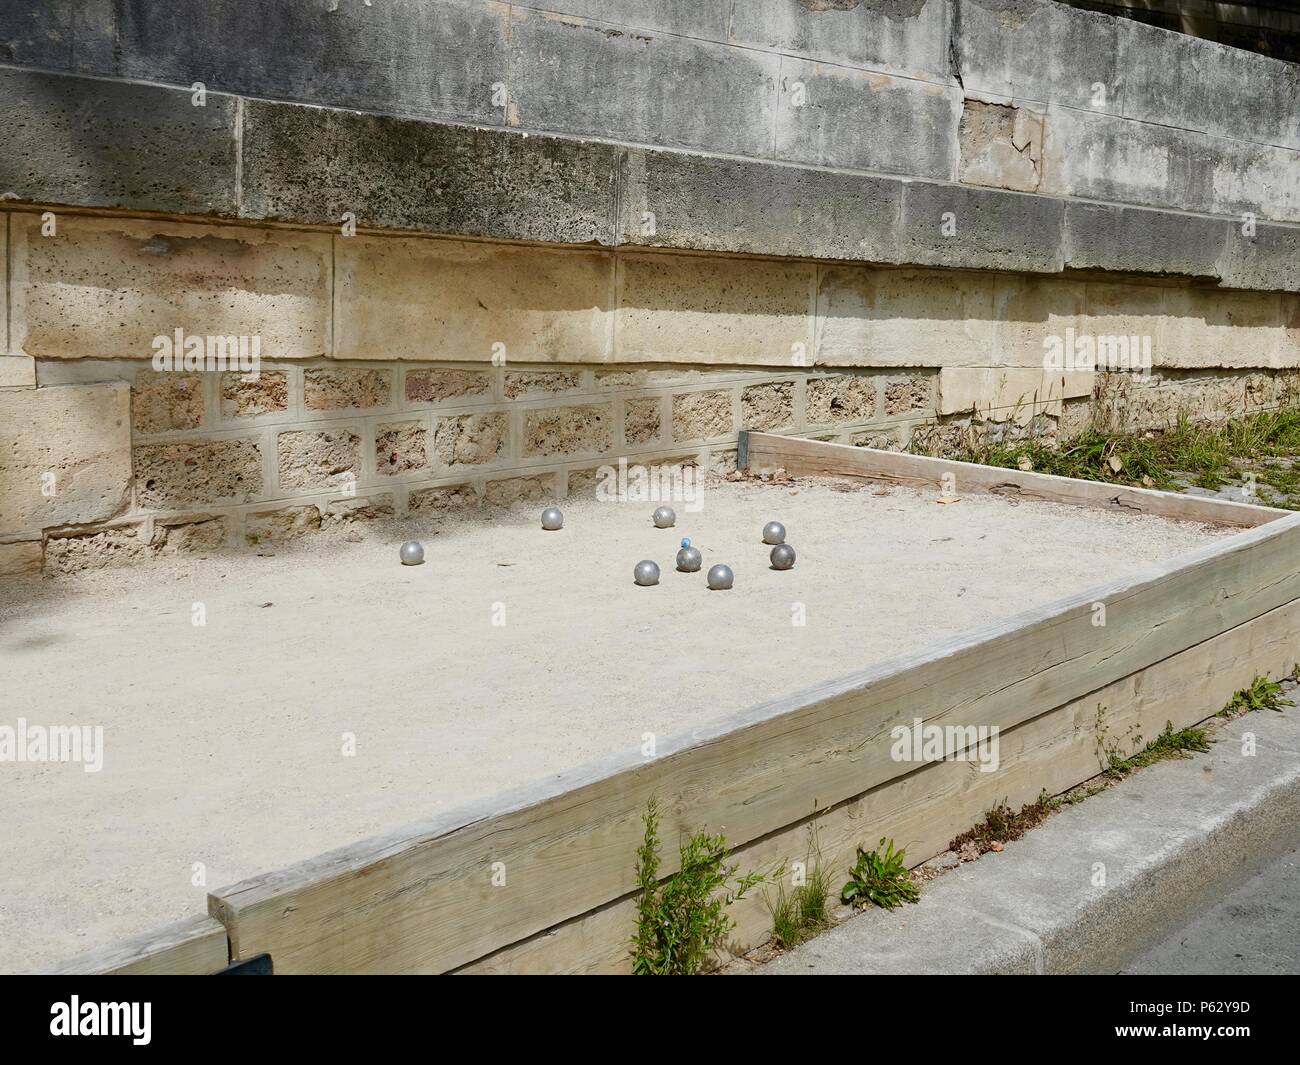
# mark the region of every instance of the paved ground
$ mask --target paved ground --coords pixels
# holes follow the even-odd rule
[[[1293,845],[1237,889],[1174,930],[1120,971],[1139,974],[1300,974],[1300,824]]]
[[[1300,970],[1300,707],[1262,711],[1222,724],[1208,754],[1155,765],[1053,817],[1004,849],[957,868],[925,886],[919,904],[892,911],[869,910],[754,971],[759,974],[1178,972],[1268,973]],[[1258,861],[1261,871],[1243,883]]]

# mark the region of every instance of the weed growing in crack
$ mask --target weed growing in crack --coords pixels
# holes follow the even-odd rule
[[[725,913],[729,906],[745,897],[753,888],[780,875],[780,871],[736,876],[738,864],[727,864],[730,853],[724,836],[697,832],[679,845],[679,871],[660,882],[657,874],[661,863],[659,835],[660,816],[657,801],[651,798],[643,816],[644,838],[637,852],[636,872],[639,889],[636,930],[631,943],[634,975],[687,975],[701,973],[712,964],[713,956],[736,923]]]
[[[841,899],[857,908],[874,905],[891,910],[904,903],[916,903],[919,898],[919,889],[905,864],[905,850],[894,850],[893,840],[881,838],[877,849],[869,851],[858,848],[857,860],[851,871],[849,880],[841,890]]]

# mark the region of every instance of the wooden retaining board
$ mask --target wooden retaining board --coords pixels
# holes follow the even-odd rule
[[[677,738],[652,763],[622,756],[217,891],[209,897],[210,913],[227,927],[233,959],[269,951],[279,972],[440,972],[460,968],[571,919],[617,903],[635,888],[632,864],[646,801],[655,794],[665,809],[664,839],[705,827],[744,847],[915,771],[889,758],[889,732],[916,717],[943,725],[997,725],[1003,733],[1299,599],[1300,514],[1132,489],[1138,502],[1111,486],[968,466],[1026,495],[1086,505],[1133,506],[1148,513],[1248,527],[1246,531],[1130,576],[758,707]],[[747,461],[769,461],[792,472],[825,472],[907,483],[939,483],[943,469],[914,465],[917,457],[746,433]],[[1106,625],[1094,625],[1093,605],[1106,603]],[[957,484],[968,492],[978,481],[963,471]],[[664,874],[673,872],[675,855],[666,847]],[[494,873],[504,868],[507,882],[494,887]]]
[[[740,433],[737,462],[758,472],[782,468],[792,475],[841,476],[921,488],[942,487],[947,475],[958,496],[967,491],[1147,514],[1164,518],[1252,528],[1286,515],[1288,511],[1263,506],[968,463],[951,460],[754,432]]]
[[[56,975],[206,975],[222,970],[228,963],[228,941],[225,927],[210,917],[200,916],[161,928],[141,936],[110,945],[74,958],[50,971]]]
[[[1057,795],[1105,769],[1098,744],[1120,743],[1126,756],[1145,744],[1171,722],[1177,730],[1211,717],[1254,675],[1283,676],[1292,669],[1299,656],[1300,604],[1299,600],[1011,729],[1000,736],[1000,765],[997,773],[980,773],[961,760],[935,762],[734,852],[733,858],[743,870],[776,868],[812,858],[812,843],[835,888],[842,884],[861,844],[871,847],[883,836],[906,848],[908,865],[915,866],[947,849],[949,842],[1000,802],[1017,809],[1042,794]],[[635,896],[630,896],[456,970],[466,974],[626,974],[629,970],[629,934],[635,923]],[[737,924],[727,942],[727,954],[743,953],[769,940],[773,919],[761,893],[733,905],[728,912]]]

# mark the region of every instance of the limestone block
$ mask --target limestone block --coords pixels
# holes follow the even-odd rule
[[[993,361],[993,277],[976,273],[873,269],[856,267],[831,267],[821,271],[816,364],[842,366],[903,367],[945,365],[984,365]]]
[[[1043,133],[1043,115],[1026,108],[967,99],[962,112],[959,128],[960,165],[959,178],[964,183],[1024,191],[1036,191],[1040,182]]]
[[[754,385],[743,389],[741,393],[741,423],[744,428],[757,431],[774,431],[792,428],[794,423],[794,382],[783,381]]]
[[[258,440],[224,439],[211,441],[177,441],[136,446],[133,453],[139,506],[149,509],[169,509],[225,503],[243,503],[261,494],[263,490],[261,450]]]
[[[315,357],[329,355],[330,255],[328,235],[150,221],[62,216],[55,236],[41,236],[39,216],[13,216],[12,304],[14,349],[42,358],[153,358],[155,337],[174,338],[177,328],[189,336],[249,337],[258,339],[261,359]]]
[[[417,370],[408,370],[405,376],[405,394],[407,401],[417,403],[470,402],[482,399],[490,395],[493,379],[488,371],[432,368]]]
[[[203,377],[198,374],[154,371],[142,368],[136,375],[131,387],[132,425],[135,432],[146,434],[196,429],[202,424],[204,409]]]
[[[321,514],[316,506],[306,505],[248,514],[245,520],[245,539],[251,545],[289,542],[319,530],[321,523]]]
[[[277,445],[279,481],[281,489],[306,491],[335,488],[354,482],[361,475],[360,436],[348,429],[296,430],[278,433]]]
[[[336,356],[342,358],[490,361],[495,355],[518,362],[604,362],[608,353],[610,257],[606,254],[405,238],[358,238],[336,238]]]
[[[128,386],[124,382],[0,391],[0,537],[20,538],[52,527],[101,521],[116,515],[128,505],[132,472]]]
[[[256,378],[236,372],[223,374],[221,384],[221,414],[224,419],[233,419],[253,417],[284,412],[288,406],[288,377],[285,372],[263,370]]]
[[[716,390],[678,394],[672,397],[673,435],[674,440],[680,442],[709,439],[726,436],[736,431],[733,416],[732,394],[728,391]]]
[[[377,369],[320,368],[305,370],[303,374],[303,403],[307,410],[326,410],[359,409],[387,406],[391,402],[392,376],[390,371]]]
[[[630,255],[619,258],[619,305],[615,335],[615,359],[621,362],[681,362],[791,366],[805,365],[813,342],[815,268],[812,264],[662,255]]]
[[[613,415],[609,405],[581,405],[582,406],[546,407],[527,411],[525,415],[523,451],[525,455],[541,457],[607,452],[613,445],[612,433]]]
[[[434,453],[439,463],[445,467],[491,463],[504,456],[508,440],[508,420],[506,414],[500,411],[436,418],[434,424]]]
[[[426,429],[421,422],[406,422],[398,424],[382,424],[375,427],[375,451],[376,471],[381,475],[393,475],[423,468],[427,464]]]
[[[850,68],[807,61],[787,56],[781,59],[780,81],[781,89],[777,113],[775,154],[777,159],[838,168],[875,171],[944,180],[955,177],[957,160],[957,127],[961,109],[961,93],[955,87]]]
[[[850,374],[809,377],[807,382],[805,422],[810,426],[870,420],[875,416],[877,395],[875,382],[871,376]]]

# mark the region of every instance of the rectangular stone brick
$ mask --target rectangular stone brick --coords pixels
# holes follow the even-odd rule
[[[777,110],[775,155],[778,159],[830,167],[876,171],[945,180],[955,178],[957,158],[957,127],[962,108],[961,89],[858,69],[817,63],[786,56],[781,59],[781,92]]]
[[[1157,366],[1185,368],[1251,367],[1279,367],[1286,342],[1286,329],[1282,296],[1277,293],[1258,293],[1243,291],[1210,291],[1194,289],[1168,289],[1163,304],[1165,314],[1157,336],[1155,362]]]
[[[390,115],[304,107],[253,99],[245,100],[242,133],[242,216],[337,226],[342,215],[351,212],[362,226],[467,236],[577,244],[613,244],[615,177],[624,149],[619,145],[535,135],[512,130],[475,128]],[[481,84],[484,100],[492,96],[488,81]]]
[[[132,425],[135,432],[148,434],[200,428],[204,413],[203,378],[199,374],[164,372],[141,370],[136,375],[131,387]]]
[[[375,448],[376,470],[380,475],[393,475],[423,468],[427,465],[426,430],[421,422],[408,422],[399,424],[377,425],[375,431]]]
[[[227,373],[222,375],[221,386],[221,414],[224,419],[246,418],[284,412],[288,406],[288,376],[284,371],[263,371],[256,377],[239,373]]]
[[[439,513],[478,506],[478,490],[472,485],[439,485],[434,488],[413,489],[407,498],[407,509],[413,511],[431,511]]]
[[[51,527],[96,522],[112,517],[128,505],[131,479],[129,389],[125,382],[0,391],[0,536],[23,537]]]
[[[488,361],[497,353],[512,362],[603,362],[608,352],[610,259],[606,254],[405,238],[357,238],[337,239],[336,356],[341,358]]]
[[[619,259],[620,304],[617,317],[615,347],[618,362],[677,362],[793,366],[805,364],[813,342],[815,266],[805,263],[658,255],[628,255]]]
[[[19,388],[36,388],[35,361],[32,357],[24,355],[0,355],[0,389]]]
[[[994,282],[995,309],[996,319],[993,364],[1043,370],[1045,357],[1051,349],[1044,344],[1052,338],[1064,339],[1071,328],[1077,333],[1087,331],[1084,316],[1086,306],[1084,285],[1077,282],[1038,277],[999,276]]]
[[[491,463],[504,455],[508,439],[508,419],[504,412],[495,411],[479,414],[470,414],[436,418],[434,424],[434,453],[439,464],[445,467]]]
[[[4,151],[0,153],[0,199],[203,215],[234,215],[236,206],[236,100],[212,91],[203,107],[193,106],[189,89],[104,81],[26,70],[0,69],[0,127],[7,131]],[[145,76],[160,80],[156,71]]]
[[[983,418],[999,421],[1014,420],[1024,423],[1037,412],[1059,415],[1065,392],[1063,375],[1046,374],[1041,368],[959,368],[944,368],[939,371],[940,391],[937,411],[943,415],[974,413]],[[1070,375],[1071,382],[1077,382],[1080,375]]]
[[[408,497],[408,509],[414,512],[443,512],[479,506],[480,498],[477,489],[469,483],[449,486],[438,486],[412,490]]]
[[[306,505],[248,514],[245,519],[245,539],[251,545],[289,542],[319,530],[321,525],[321,513],[315,505]]]
[[[42,572],[44,549],[41,539],[9,543],[0,543],[0,578],[11,578],[37,576]]]
[[[784,54],[806,55],[846,66],[898,72],[922,78],[933,78],[936,71],[947,70],[949,39],[949,7],[934,3],[916,3],[903,5],[856,3],[851,0],[804,0],[800,2],[732,4],[730,14],[729,39],[737,43]],[[709,8],[726,7],[706,4],[692,6]]]
[[[723,154],[761,156],[769,152],[779,58],[775,55],[720,45],[669,34],[609,31],[609,26],[516,8],[512,9],[510,69],[512,96],[519,118],[509,124],[533,129],[592,135],[621,142],[692,147]],[[684,70],[710,101],[709,107],[685,106],[678,88]],[[593,91],[594,86],[635,86],[634,91]]]
[[[206,515],[200,516],[190,516],[155,520],[152,545],[160,555],[205,555],[219,550],[226,544],[229,526],[227,517]]]
[[[505,478],[487,482],[484,487],[483,502],[492,505],[507,505],[520,502],[535,502],[554,500],[556,493],[556,478],[554,474],[538,475],[538,476]]]
[[[365,497],[354,497],[331,501],[321,515],[322,527],[335,527],[385,519],[393,517],[396,511],[392,495],[388,493],[379,493]]]
[[[526,412],[524,426],[524,451],[526,455],[543,457],[548,456],[607,452],[613,447],[612,430],[613,419],[611,406],[606,405],[574,406],[538,408]]]
[[[306,491],[335,488],[354,482],[361,472],[360,436],[348,429],[296,430],[279,433],[277,443],[279,482],[281,489]]]
[[[307,410],[361,409],[386,406],[391,402],[392,388],[392,376],[390,371],[377,369],[325,368],[303,370],[304,405]]]
[[[872,420],[876,414],[876,389],[874,380],[868,376],[855,374],[809,377],[807,381],[805,422],[812,426]]]
[[[622,245],[869,262],[896,262],[898,222],[904,187],[896,178],[810,168],[749,159],[723,158],[661,150],[627,148],[619,199],[619,229]]]
[[[51,537],[46,543],[44,555],[44,572],[53,575],[65,575],[86,571],[92,571],[133,564],[145,560],[154,553],[153,547],[142,536],[140,526],[136,525],[101,530],[62,537]]]
[[[831,267],[823,270],[820,280],[818,334],[816,358],[817,365],[895,367],[947,365],[988,365],[992,360],[994,332],[993,278],[976,273],[873,269],[856,267]]]
[[[555,371],[510,371],[505,374],[504,385],[504,394],[507,400],[531,395],[551,395],[577,391],[581,385],[581,375],[575,372]]]
[[[489,397],[493,379],[487,370],[439,369],[407,370],[405,378],[405,395],[408,402],[429,403],[438,403],[450,401],[469,401]]]
[[[342,107],[365,106],[374,112],[408,114],[484,124],[500,120],[500,111],[493,106],[491,84],[507,75],[506,32],[510,8],[492,2],[412,3],[283,2],[265,5],[120,3],[115,0],[79,0],[76,27],[77,64],[82,71],[120,78],[163,81],[186,85],[210,70],[208,81],[232,93]]]
[[[914,411],[933,410],[936,404],[935,387],[935,377],[931,375],[912,375],[890,380],[884,386],[883,408],[886,416],[892,416]]]
[[[39,216],[15,216],[13,224],[13,320],[15,349],[41,358],[152,358],[156,336],[172,338],[179,327],[187,336],[259,337],[262,359],[314,357],[329,355],[330,239],[327,235],[164,222],[61,216],[56,236],[42,237]]]
[[[642,446],[658,442],[662,428],[662,400],[657,397],[643,397],[624,400],[623,406],[624,440],[629,447]]]
[[[771,431],[792,428],[794,420],[794,382],[773,382],[747,387],[741,391],[741,423],[744,428],[757,431]]]
[[[710,439],[726,436],[736,431],[733,416],[731,392],[726,391],[707,391],[678,394],[672,397],[673,439],[679,442]]]
[[[136,446],[133,450],[138,504],[147,509],[171,509],[188,506],[246,502],[263,491],[260,444],[254,440],[235,439],[207,441],[180,441]]]

